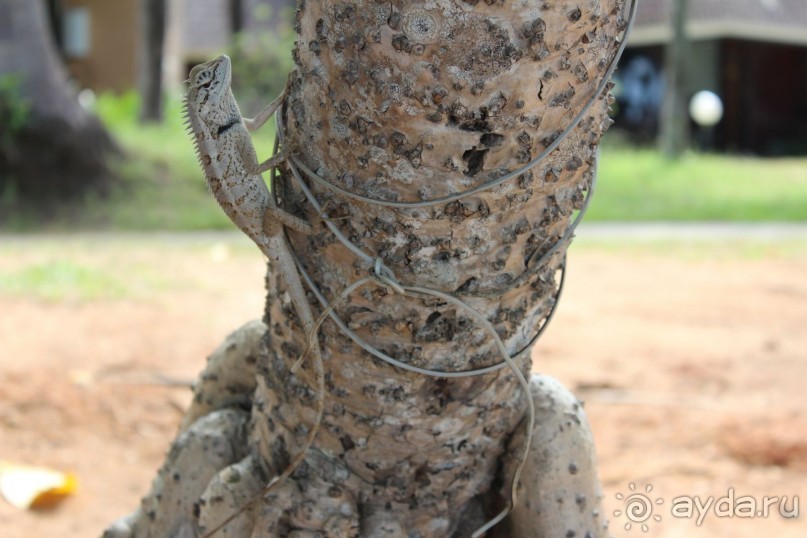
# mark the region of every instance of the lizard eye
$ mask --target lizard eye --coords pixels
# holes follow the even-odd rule
[[[196,85],[201,88],[209,88],[212,83],[214,78],[212,74],[209,70],[205,70],[200,73],[199,74],[196,79]]]

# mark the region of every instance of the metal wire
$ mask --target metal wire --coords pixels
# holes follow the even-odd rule
[[[492,324],[484,315],[462,300],[451,294],[421,286],[409,286],[399,283],[392,270],[384,265],[380,258],[372,256],[350,241],[332,221],[324,218],[326,225],[342,244],[372,268],[372,273],[344,289],[333,302],[329,302],[320,291],[293,250],[289,249],[301,275],[324,309],[307,336],[308,349],[291,368],[295,372],[306,356],[324,320],[330,317],[342,332],[368,353],[397,368],[432,377],[451,378],[488,374],[507,366],[515,376],[527,400],[527,430],[522,456],[513,475],[508,506],[472,534],[473,538],[477,538],[504,519],[515,505],[518,482],[527,458],[532,440],[535,411],[528,384],[514,360],[530,349],[546,328],[553,317],[563,289],[566,273],[566,258],[560,263],[561,279],[551,307],[543,323],[528,344],[511,356]],[[454,305],[478,322],[493,340],[504,361],[483,368],[461,371],[440,371],[423,368],[405,363],[385,354],[366,342],[346,325],[335,311],[336,307],[357,289],[372,283],[392,289],[395,293],[418,298],[433,297]],[[638,0],[632,0],[622,41],[593,96],[575,116],[569,125],[538,156],[522,167],[477,186],[458,193],[429,200],[402,202],[375,199],[350,192],[325,180],[309,168],[298,157],[290,156],[287,161],[292,176],[317,213],[323,214],[323,209],[301,175],[300,170],[309,178],[321,186],[349,198],[370,204],[399,208],[417,208],[452,202],[495,187],[528,171],[554,151],[579,123],[605,89],[623,51],[634,22]],[[503,288],[474,293],[467,292],[462,295],[488,296],[501,293],[521,284],[546,265],[554,254],[571,239],[589,204],[596,180],[596,163],[594,175],[578,215],[558,241],[536,260],[537,250],[530,256],[525,271]],[[284,102],[276,115],[277,133],[275,153],[285,137],[285,120],[286,108]],[[277,171],[273,168],[271,175],[274,187]]]

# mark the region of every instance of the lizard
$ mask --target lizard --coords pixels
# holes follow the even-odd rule
[[[223,55],[213,60],[196,66],[190,71],[186,105],[189,130],[193,135],[198,158],[205,173],[208,187],[221,207],[234,224],[252,240],[269,260],[284,282],[308,340],[308,349],[313,355],[317,386],[316,418],[299,452],[282,473],[271,480],[258,495],[204,536],[211,536],[269,493],[272,488],[290,476],[303,461],[319,430],[324,409],[324,371],[321,352],[315,332],[315,321],[292,255],[285,237],[284,227],[306,234],[312,233],[312,226],[305,220],[290,214],[279,207],[260,174],[275,167],[285,159],[283,151],[259,164],[250,133],[260,128],[270,118],[285,99],[288,87],[253,119],[243,118],[231,88],[232,66],[230,58]]]

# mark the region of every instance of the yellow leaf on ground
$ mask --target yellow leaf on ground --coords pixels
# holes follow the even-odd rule
[[[49,469],[15,464],[0,461],[0,494],[13,506],[19,509],[38,509],[50,507],[58,503],[75,492],[77,488],[77,477],[72,473],[63,473]]]

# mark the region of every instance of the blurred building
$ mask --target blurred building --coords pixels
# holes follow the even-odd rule
[[[141,32],[140,0],[47,0],[54,35],[71,73],[81,86],[97,91],[111,90],[122,91],[135,87],[138,74]],[[167,0],[168,24],[166,31],[164,66],[166,83],[170,86],[178,85],[187,75],[188,66],[208,59],[226,49],[234,33],[262,28],[271,29],[285,18],[290,20],[289,10],[294,10],[294,0]]]
[[[690,40],[687,67],[686,85],[689,97],[701,90],[709,90],[720,96],[724,106],[724,116],[718,125],[710,129],[701,129],[692,124],[695,142],[714,149],[770,155],[807,154],[807,0],[689,0],[687,31]],[[639,137],[651,140],[657,133],[659,112],[664,91],[663,70],[664,46],[672,37],[671,22],[672,0],[640,0],[636,22],[618,72],[618,110],[617,125],[630,130]]]
[[[694,140],[704,146],[722,150],[768,154],[807,154],[807,0],[689,0],[688,34],[691,41],[687,77],[688,95],[710,89],[722,99],[725,111],[723,119],[716,127],[706,130],[693,125]],[[137,85],[140,30],[139,0],[47,0],[52,15],[53,29],[70,70],[81,86],[96,90],[124,91]],[[167,0],[169,9],[164,58],[165,80],[169,87],[179,85],[191,66],[224,51],[236,32],[274,27],[281,19],[290,20],[295,0]],[[617,125],[648,141],[657,135],[659,113],[664,90],[663,51],[672,34],[670,22],[672,0],[639,0],[636,24],[616,76],[619,80]]]
[[[279,24],[292,22],[295,8],[295,0],[170,0],[169,27],[166,42],[166,80],[170,83],[178,83],[185,79],[191,67],[214,57],[227,49],[235,33],[275,29]]]
[[[134,86],[137,72],[137,25],[130,23],[138,19],[138,0],[49,0],[55,32],[69,71],[82,87],[123,91]]]

